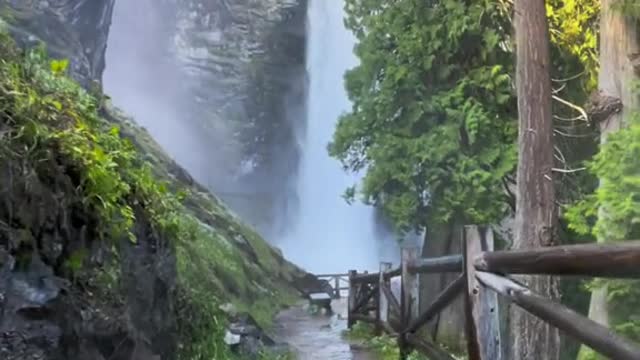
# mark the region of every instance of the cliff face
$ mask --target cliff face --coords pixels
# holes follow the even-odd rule
[[[295,139],[296,131],[300,131],[304,125],[305,81],[305,48],[306,0],[227,1],[219,0],[190,0],[188,8],[181,8],[178,14],[179,31],[176,37],[176,51],[189,75],[193,80],[195,97],[205,103],[204,112],[212,114],[214,119],[232,120],[236,142],[240,144],[242,169],[236,169],[234,183],[217,183],[213,185],[229,195],[224,198],[245,217],[257,225],[266,233],[278,232],[273,226],[276,220],[275,214],[282,214],[286,209],[285,196],[291,185],[288,179],[294,179],[299,153]],[[206,122],[211,120],[205,116],[201,116]]]
[[[301,0],[235,1],[209,0],[142,0],[134,2],[119,2],[116,6],[107,59],[110,64],[104,80],[117,105],[133,110],[137,121],[148,129],[164,148],[202,184],[216,192],[247,220],[268,232],[274,221],[271,216],[281,205],[288,185],[287,181],[295,171],[298,151],[294,139],[294,130],[303,123],[305,31],[306,2]],[[136,116],[144,111],[140,104],[145,102],[166,104],[161,112],[153,116]]]
[[[105,53],[109,28],[115,0],[49,0],[45,1],[35,0],[2,0],[0,4],[0,9],[3,13],[3,18],[9,23],[12,34],[23,43],[35,44],[39,41],[47,42],[48,50],[52,56],[71,60],[71,69],[79,82],[86,86],[92,81],[101,79],[105,66]]]
[[[70,74],[94,95],[87,95],[59,75],[61,64],[53,64],[51,75],[41,61],[15,53],[3,38],[0,44],[5,83],[0,96],[3,111],[0,121],[0,241],[0,357],[8,359],[124,359],[227,358],[229,352],[221,343],[225,322],[232,319],[236,312],[248,312],[263,326],[276,310],[299,294],[322,284],[285,260],[256,233],[242,223],[220,200],[193,180],[147,133],[100,95],[94,86],[104,68],[104,55],[113,0],[31,1],[1,0],[0,12],[12,34],[23,44],[33,44],[38,38],[48,44],[51,55],[70,59]],[[99,230],[122,222],[131,218],[128,237]],[[175,13],[202,25],[204,11]],[[36,103],[24,108],[22,96],[27,93],[34,95]],[[239,17],[234,20],[251,28],[248,18]],[[252,30],[236,25],[241,34],[253,34]],[[211,16],[228,8],[223,1]],[[187,26],[175,36],[188,38]],[[33,114],[20,114],[27,109],[41,109]],[[240,81],[249,89],[251,81],[244,79]],[[11,86],[23,86],[17,91],[9,91]],[[15,67],[24,67],[24,71],[12,72]],[[27,131],[33,123],[38,131]],[[111,159],[120,166],[109,166]],[[97,140],[97,150],[90,147]]]

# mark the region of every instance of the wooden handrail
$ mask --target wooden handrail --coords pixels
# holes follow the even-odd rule
[[[359,284],[364,283],[377,283],[379,279],[379,272],[375,272],[377,273],[358,274],[353,277],[351,281]],[[401,275],[401,268],[396,268],[389,271],[384,274],[384,278],[392,278]]]
[[[605,356],[618,360],[637,360],[640,356],[640,348],[637,344],[616,335],[613,331],[602,325],[577,313],[561,304],[546,299],[534,293],[524,286],[508,278],[491,273],[477,272],[476,276],[481,283],[500,294],[534,315],[563,331]]]
[[[597,277],[633,278],[640,277],[640,241],[629,241],[620,243],[602,244],[589,244],[558,246],[527,250],[518,250],[487,252],[481,253],[474,261],[476,269],[487,272],[507,274],[554,275],[567,275]]]
[[[435,273],[458,272],[463,272],[463,259],[462,255],[450,255],[452,256],[447,256],[432,258],[425,258],[419,259],[412,264],[409,264],[409,271],[416,273]]]
[[[640,359],[640,345],[617,335],[613,331],[558,303],[534,293],[524,286],[501,274],[560,275],[596,277],[640,278],[640,241],[599,244],[568,245],[527,250],[493,251],[493,235],[489,226],[465,226],[463,234],[463,254],[418,259],[419,250],[414,247],[402,249],[402,259],[400,268],[390,269],[390,263],[381,263],[380,272],[359,274],[351,270],[349,277],[349,327],[357,320],[375,323],[376,331],[387,331],[397,337],[402,359],[406,359],[410,350],[414,349],[435,359],[453,359],[449,354],[437,351],[437,345],[422,341],[415,333],[453,301],[458,294],[464,293],[465,301],[467,350],[470,360],[492,360],[500,357],[502,338],[500,332],[497,294],[501,295],[528,312],[563,331],[601,354],[610,358],[625,360]],[[418,312],[420,274],[447,273],[460,272],[458,277],[441,292],[435,298],[422,313]],[[401,276],[401,297],[399,302],[391,291],[390,278]],[[375,319],[365,314],[372,310],[376,311]]]
[[[348,278],[349,274],[345,274],[347,273],[343,274],[324,274],[314,275],[318,278],[333,278],[337,277],[342,278]]]

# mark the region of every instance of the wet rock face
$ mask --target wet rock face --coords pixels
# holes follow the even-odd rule
[[[6,13],[4,16],[10,24],[10,29],[15,36],[24,43],[34,43],[40,40],[48,44],[49,53],[55,57],[71,59],[71,69],[75,76],[83,85],[88,86],[92,80],[100,81],[105,65],[104,56],[107,43],[108,32],[115,0],[0,0],[0,8]]]
[[[219,192],[233,194],[223,198],[246,219],[261,229],[263,233],[275,231],[264,226],[273,226],[274,220],[269,216],[284,211],[283,197],[289,185],[285,179],[293,178],[299,154],[294,134],[304,127],[305,79],[305,48],[306,0],[178,0],[176,4],[176,31],[173,38],[173,50],[186,76],[193,102],[191,120],[210,132],[208,139],[217,139],[217,134],[229,134],[220,140],[215,151],[220,151],[219,143],[234,150],[228,158],[233,160],[223,177],[206,180],[202,183]]]
[[[0,158],[0,266],[0,359],[98,360],[109,359],[130,360],[173,359],[176,350],[174,298],[173,294],[176,280],[174,252],[167,241],[156,235],[138,209],[137,222],[133,231],[138,241],[135,245],[126,240],[120,242],[120,262],[109,269],[119,278],[110,283],[100,278],[108,257],[110,244],[97,240],[91,211],[85,207],[76,190],[78,186],[72,170],[52,156],[36,166],[17,159]],[[79,250],[84,254],[72,271],[70,266]]]
[[[164,149],[201,184],[218,194],[251,225],[271,225],[274,221],[269,216],[287,191],[287,181],[297,169],[297,149],[294,135],[296,128],[304,126],[306,0],[140,0],[132,1],[118,0],[115,7],[107,55],[106,88],[116,105],[133,114],[138,124],[147,128]]]
[[[125,240],[104,244],[94,232],[95,220],[79,197],[77,174],[56,159],[38,165],[45,169],[24,168],[20,160],[0,158],[0,309],[0,359],[101,360],[162,360],[176,358],[175,254],[168,241],[155,234],[141,215],[134,231],[138,240],[135,245]],[[292,142],[292,115],[287,113],[289,96],[302,96],[303,90],[292,85],[291,76],[304,76],[304,11],[298,1],[152,0],[169,5],[168,22],[177,25],[171,33],[173,48],[186,72],[196,85],[190,88],[196,101],[194,115],[206,130],[217,121],[235,121],[245,154],[263,157],[250,172],[249,180],[265,175],[273,177],[283,170],[277,166],[292,165],[275,155],[278,151],[288,153],[288,148],[278,148],[273,145]],[[22,44],[35,44],[39,39],[47,43],[50,55],[71,60],[71,74],[87,88],[98,82],[105,67],[104,57],[114,0],[0,0],[0,15],[8,21],[10,30]],[[115,268],[121,289],[107,291],[94,272],[109,262],[109,247],[119,247],[120,260]],[[85,252],[82,271],[73,274],[68,267],[78,250]],[[187,173],[180,169],[180,182],[191,182]],[[20,179],[16,174],[39,174]]]

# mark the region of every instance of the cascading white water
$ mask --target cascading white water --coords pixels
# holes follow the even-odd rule
[[[297,173],[296,186],[291,191],[299,201],[294,214],[275,214],[287,230],[284,238],[277,242],[290,260],[314,272],[343,272],[349,269],[376,270],[380,260],[396,261],[398,256],[397,244],[384,226],[376,226],[373,208],[357,203],[349,206],[341,196],[346,188],[358,182],[360,177],[343,171],[338,161],[329,157],[326,147],[332,137],[338,117],[351,106],[344,89],[343,73],[358,64],[353,51],[355,40],[352,33],[344,27],[344,0],[310,0],[308,5],[307,50],[307,72],[309,77],[307,105],[306,132],[298,138],[302,157]],[[104,79],[107,92],[113,96],[114,103],[133,115],[139,124],[146,127],[152,135],[179,164],[186,168],[197,181],[207,185],[233,183],[233,177],[226,165],[239,163],[234,151],[221,152],[221,140],[229,138],[224,118],[220,119],[214,132],[204,132],[196,124],[201,112],[193,112],[199,105],[192,89],[199,76],[186,76],[184,61],[177,57],[175,35],[180,24],[175,17],[177,3],[170,1],[146,0],[117,0],[115,9],[107,53],[107,66]],[[181,52],[193,55],[194,49],[189,48]],[[277,161],[287,161],[285,156]],[[218,33],[212,30],[210,37]],[[293,176],[289,172],[281,176]]]
[[[312,272],[343,272],[349,269],[372,270],[377,268],[381,255],[378,249],[381,239],[376,239],[374,212],[372,208],[359,203],[348,205],[341,196],[347,187],[359,182],[360,176],[345,173],[337,160],[328,157],[327,145],[331,140],[339,116],[351,107],[345,91],[343,76],[345,71],[357,65],[357,59],[353,53],[355,37],[344,25],[343,0],[309,0],[307,38],[307,68],[309,80],[306,135],[301,139],[302,157],[297,181],[298,213],[289,232],[279,245],[287,257]]]

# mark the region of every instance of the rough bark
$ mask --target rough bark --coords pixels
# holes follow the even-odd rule
[[[619,130],[624,124],[626,119],[638,106],[637,92],[633,91],[633,79],[639,77],[636,68],[638,55],[640,51],[637,20],[631,19],[622,12],[611,7],[617,0],[602,0],[601,7],[600,32],[600,66],[598,95],[602,98],[617,99],[621,102],[621,111],[611,112],[605,117],[596,119],[601,132],[601,143],[606,142],[607,137],[612,133]],[[609,310],[607,304],[607,287],[599,287],[592,292],[589,310],[589,318],[604,325],[609,325]],[[578,359],[586,358],[589,352],[587,348],[582,347]],[[599,208],[599,217],[606,216],[606,209]],[[599,238],[597,242],[603,242],[607,239]]]
[[[463,350],[466,345],[464,338],[459,335],[464,331],[465,321],[464,304],[463,297],[459,297],[429,322],[425,329],[430,338],[439,343],[445,345],[454,350]],[[439,226],[429,226],[426,233],[421,257],[435,257],[462,254],[461,232],[463,227],[452,223]],[[420,312],[424,311],[433,301],[439,293],[445,289],[460,274],[451,273],[441,274],[420,274]]]
[[[519,161],[517,175],[517,193],[514,248],[519,249],[534,248],[554,245],[557,220],[557,211],[555,207],[555,195],[552,178],[553,154],[552,121],[549,40],[548,27],[544,0],[516,0],[515,5],[515,20],[517,55],[517,82],[519,125]],[[557,359],[559,355],[559,335],[557,330],[518,308],[512,308],[511,330],[514,335],[511,359],[534,360]],[[554,299],[558,297],[556,280],[545,276],[528,276],[521,279],[531,290],[545,297]]]

